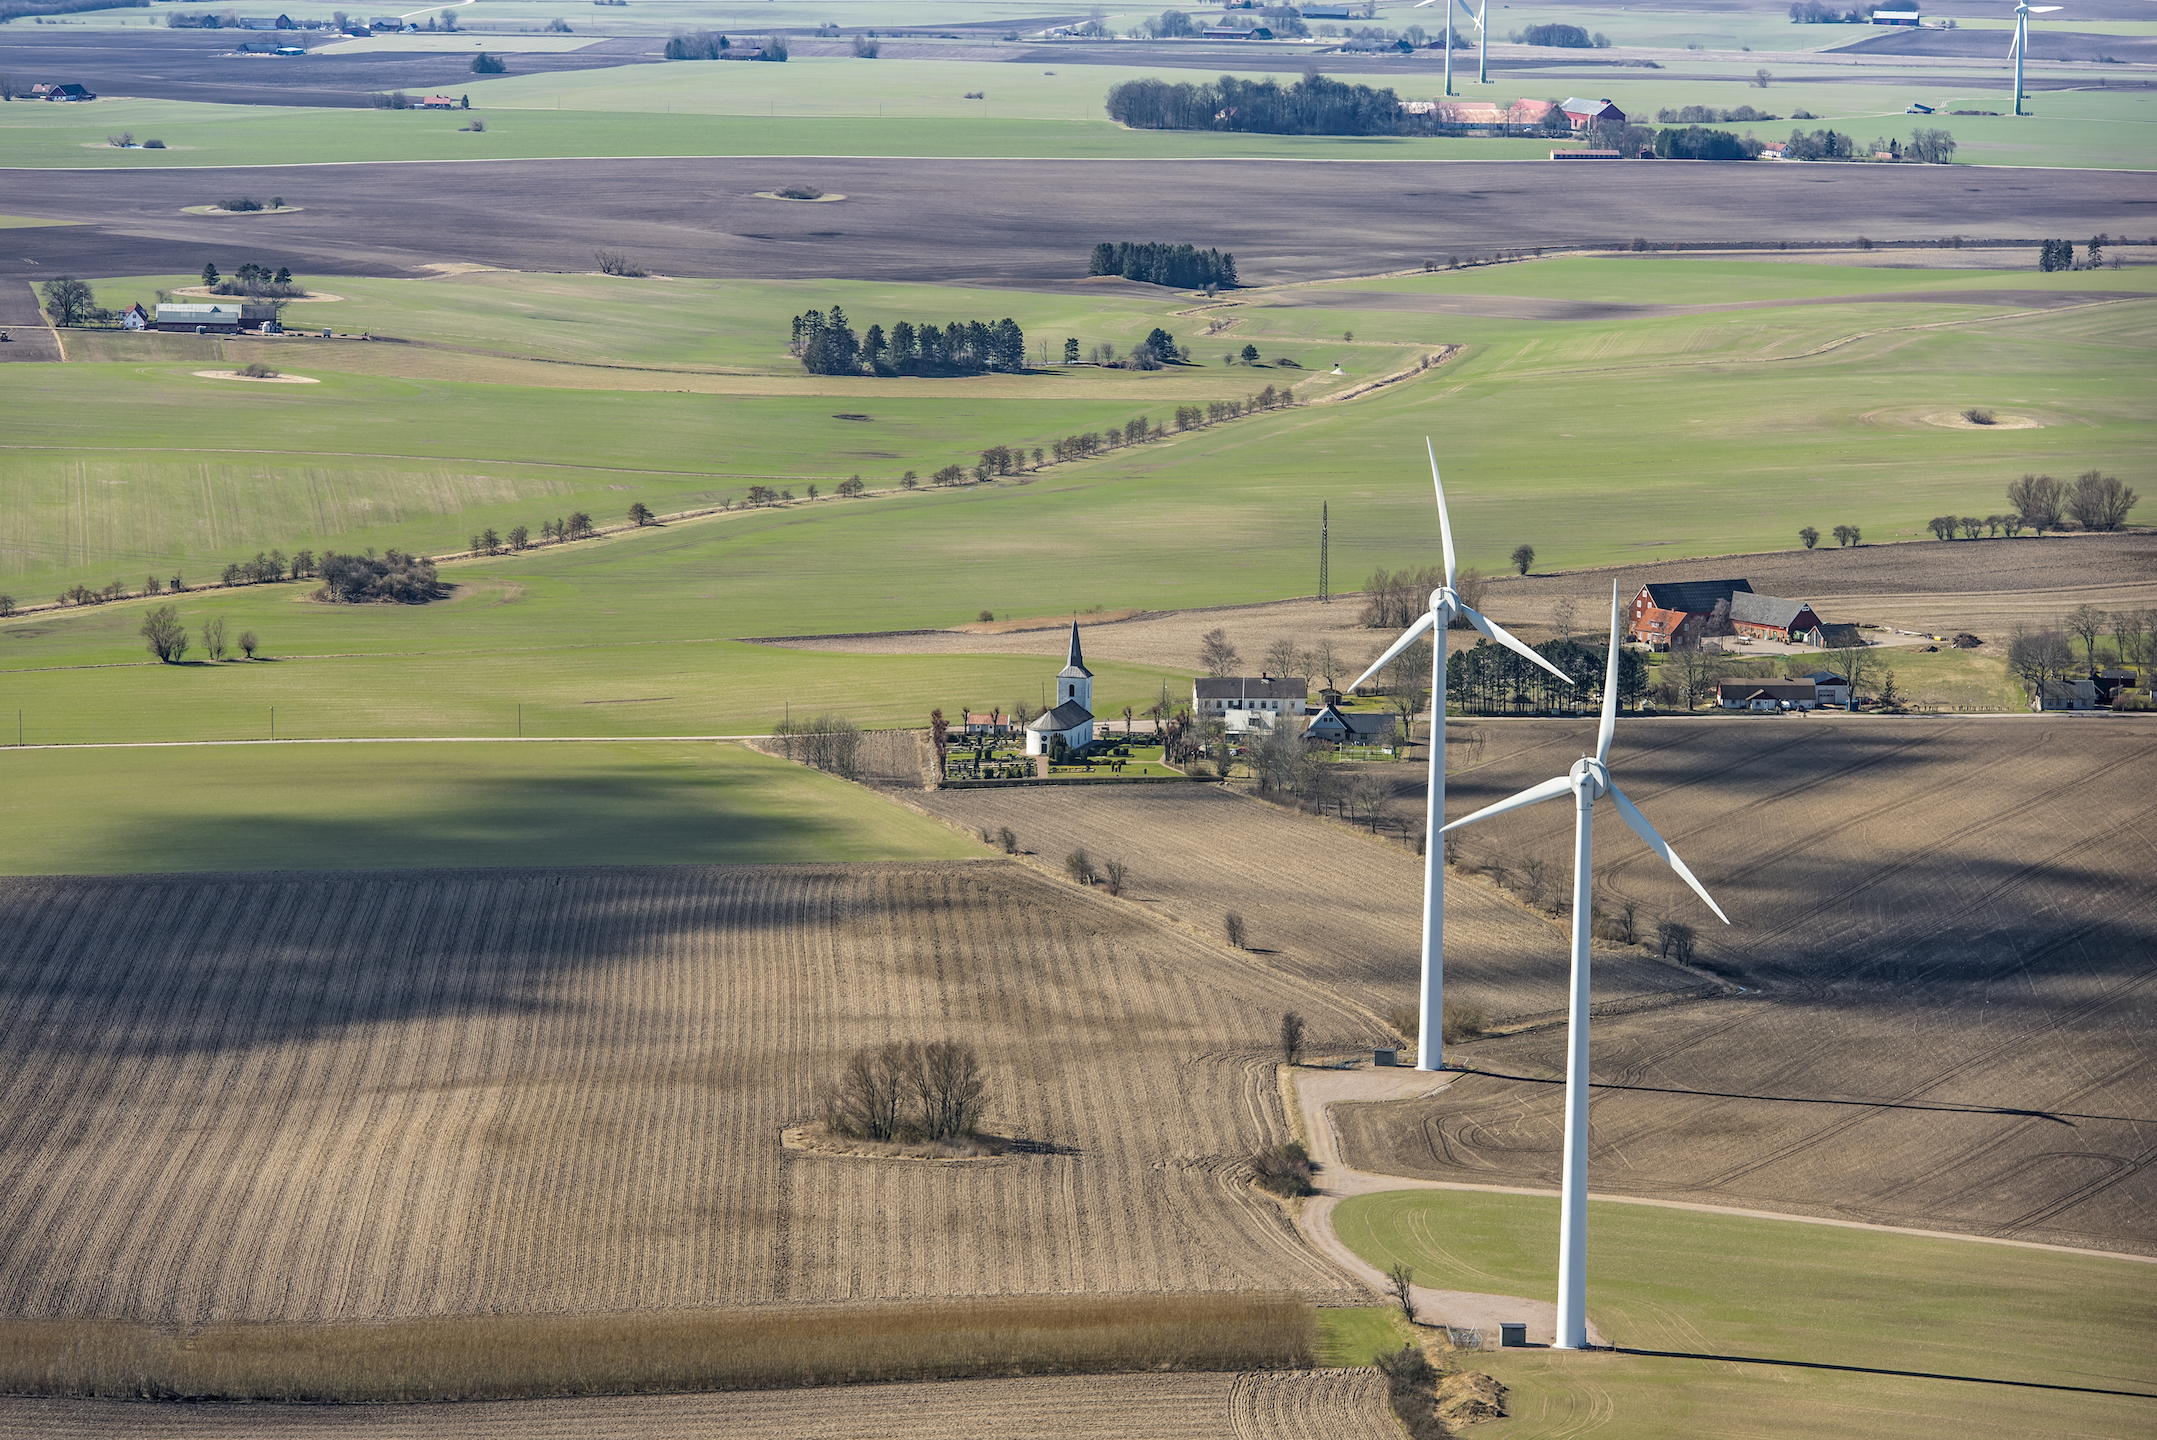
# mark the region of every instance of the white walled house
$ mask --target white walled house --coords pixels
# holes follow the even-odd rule
[[[1232,731],[1244,731],[1254,726],[1269,727],[1284,715],[1301,719],[1308,711],[1308,680],[1303,677],[1275,677],[1263,674],[1258,677],[1231,677],[1201,678],[1194,681],[1193,714],[1202,719],[1220,719]]]

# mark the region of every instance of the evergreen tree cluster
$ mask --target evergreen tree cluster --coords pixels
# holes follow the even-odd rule
[[[1129,80],[1110,88],[1105,105],[1111,118],[1131,128],[1226,131],[1244,133],[1319,135],[1384,135],[1402,131],[1404,113],[1394,90],[1344,83],[1313,72],[1284,87],[1271,78],[1255,81],[1224,75],[1211,84],[1170,83],[1152,79]]]
[[[977,374],[992,371],[1016,372],[1025,368],[1025,338],[1021,327],[1008,317],[992,323],[955,321],[941,327],[933,323],[896,322],[887,336],[880,324],[872,324],[864,336],[855,334],[842,308],[835,306],[829,314],[814,310],[793,318],[790,350],[810,373],[932,376]]]
[[[1112,275],[1147,283],[1183,288],[1233,287],[1238,284],[1234,256],[1215,249],[1199,250],[1190,244],[1103,242],[1093,248],[1088,272],[1090,276]]]
[[[1666,128],[1656,132],[1654,151],[1658,158],[1723,161],[1753,159],[1762,149],[1758,141],[1747,141],[1727,131],[1713,130],[1694,125],[1682,129]]]
[[[2063,240],[2046,240],[2040,242],[2039,269],[2044,272],[2072,270],[2074,266],[2072,241]]]
[[[1501,646],[1481,638],[1473,649],[1454,652],[1447,661],[1447,687],[1452,703],[1468,714],[1508,713],[1520,710],[1546,710],[1561,706],[1600,706],[1608,650],[1568,639],[1555,639],[1531,647],[1575,680],[1575,685],[1566,686],[1545,670]],[[1637,703],[1647,690],[1647,664],[1638,653],[1621,650],[1618,687],[1620,707]]]

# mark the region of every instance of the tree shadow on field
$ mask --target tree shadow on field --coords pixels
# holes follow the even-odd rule
[[[1650,1358],[1701,1360],[1737,1364],[1761,1365],[1904,1378],[1925,1379],[2081,1394],[2157,1400],[2157,1393],[1912,1370],[1858,1366],[1780,1358],[1612,1347],[1610,1353]]]

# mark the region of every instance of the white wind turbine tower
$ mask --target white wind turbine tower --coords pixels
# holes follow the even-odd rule
[[[2009,53],[2014,62],[2014,102],[2013,113],[2017,116],[2023,115],[2024,84],[2023,71],[2028,45],[2028,19],[2031,14],[2055,12],[2066,7],[2058,5],[2030,5],[2027,0],[2018,0],[2015,8],[2016,26]]]
[[[1576,801],[1576,823],[1561,1215],[1561,1248],[1556,1349],[1586,1349],[1585,1262],[1586,1237],[1585,1210],[1588,1149],[1588,1076],[1593,807],[1598,798],[1608,794],[1624,822],[1679,875],[1727,925],[1729,921],[1691,872],[1610,778],[1607,762],[1615,727],[1620,652],[1619,597],[1614,581],[1609,654],[1595,758],[1576,761],[1567,774],[1550,779],[1444,827],[1447,831],[1571,792]]]
[[[1447,629],[1456,615],[1466,618],[1479,632],[1508,647],[1571,684],[1572,678],[1460,599],[1456,591],[1457,576],[1456,555],[1434,449],[1427,438],[1438,508],[1445,572],[1444,585],[1431,593],[1428,610],[1350,686],[1351,693],[1428,632],[1433,640],[1432,712],[1427,799],[1421,981],[1419,1001],[1418,1070],[1434,1071],[1442,1068],[1443,967],[1443,845],[1436,839],[1444,818],[1446,654]]]
[[[1470,8],[1466,0],[1450,0],[1445,21],[1445,35],[1441,38],[1445,48],[1445,94],[1449,97],[1454,94],[1452,56],[1453,56],[1451,6],[1456,5],[1477,27],[1483,60],[1480,82],[1487,83],[1487,37],[1484,33],[1485,16]],[[1487,11],[1487,0],[1481,0],[1483,9]]]

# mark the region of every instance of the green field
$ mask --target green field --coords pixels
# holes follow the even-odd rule
[[[1616,1203],[1589,1205],[1589,1313],[1617,1353],[1495,1352],[1472,1359],[1512,1388],[1504,1436],[1879,1437],[2145,1436],[2157,1420],[2157,1361],[2145,1339],[2157,1304],[2157,1266],[2060,1253]],[[1555,1292],[1558,1205],[1555,1198],[1414,1190],[1351,1198],[1335,1211],[1338,1234],[1372,1265],[1409,1262],[1422,1286],[1545,1298]]]
[[[1372,1365],[1379,1355],[1397,1351],[1404,1345],[1413,1343],[1415,1337],[1395,1307],[1324,1308],[1317,1311],[1319,1330],[1318,1364],[1328,1367],[1358,1367]]]
[[[295,744],[58,751],[30,749],[0,751],[0,785],[8,823],[0,827],[0,874],[565,865],[739,864],[972,858],[984,852],[947,828],[837,779],[729,743],[536,744]]]
[[[509,735],[521,701],[529,734],[723,734],[765,729],[787,705],[915,725],[932,705],[1008,703],[1039,688],[1034,661],[817,654],[732,643],[738,637],[946,627],[976,615],[1260,602],[1314,592],[1316,511],[1330,504],[1334,584],[1428,559],[1430,520],[1422,437],[1437,437],[1466,562],[1494,570],[1524,540],[1547,569],[1785,547],[1803,524],[1857,523],[1873,541],[1921,537],[1932,514],[1994,509],[2014,476],[2106,468],[2137,484],[2157,429],[2141,394],[2157,303],[2113,300],[2048,313],[1974,303],[1863,302],[1549,322],[1357,308],[1356,291],[1611,297],[1642,304],[2004,288],[2076,291],[2131,286],[2137,273],[1931,272],[1644,257],[1548,261],[1333,287],[1341,306],[1281,305],[1246,291],[1219,343],[1344,361],[1352,381],[1449,342],[1465,348],[1443,367],[1345,403],[1270,412],[988,485],[898,492],[894,472],[969,460],[988,443],[1030,447],[1139,413],[1161,422],[1186,398],[1311,374],[1208,364],[1153,373],[1089,371],[908,383],[790,377],[770,333],[819,296],[843,297],[858,321],[928,306],[920,287],[785,286],[752,303],[730,284],[485,274],[422,282],[324,280],[370,326],[504,353],[573,354],[578,310],[615,293],[721,322],[615,326],[614,353],[639,365],[697,365],[725,384],[823,392],[696,394],[498,384],[331,369],[344,354],[400,365],[458,352],[350,343],[284,342],[276,359],[321,385],[251,386],[194,378],[189,361],[4,367],[0,385],[14,419],[0,476],[0,590],[34,603],[69,585],[184,573],[197,584],[261,549],[456,549],[479,527],[530,526],[580,507],[611,523],[635,500],[667,513],[741,497],[750,482],[804,489],[863,474],[871,496],[734,512],[605,539],[445,567],[461,598],[425,608],[309,604],[303,584],[190,594],[177,603],[191,628],[216,615],[261,635],[276,664],[157,667],[136,638],[143,602],[23,615],[0,629],[0,712],[21,708],[32,740],[251,739],[276,704],[291,735]],[[1082,299],[995,292],[1038,325],[1129,341],[1160,320],[1208,346],[1164,301],[1104,299],[1089,326]],[[2041,428],[1973,432],[1930,423],[1973,403],[2040,420]],[[1160,671],[1107,666],[1102,697],[1116,708],[1156,694]]]
[[[860,60],[801,56],[783,66],[685,62],[486,78],[454,86],[488,122],[484,133],[463,133],[464,112],[363,111],[114,98],[88,106],[10,105],[0,116],[0,157],[17,167],[183,167],[542,157],[798,155],[1057,158],[1525,159],[1547,155],[1551,140],[1277,136],[1125,130],[1108,119],[1102,105],[1111,84],[1143,75],[1181,83],[1209,78],[1206,70],[944,59]],[[1573,91],[1608,96],[1643,124],[1664,107],[1748,105],[1783,117],[1802,107],[1815,119],[1741,123],[1764,139],[1831,126],[1864,141],[1945,125],[1958,138],[1960,163],[2145,169],[2157,164],[2157,99],[2150,92],[2100,88],[2043,92],[2032,116],[1949,117],[1948,109],[2006,109],[2007,71],[1867,68],[1861,81],[1850,71],[1780,55],[1762,59],[1804,83],[1759,89],[1731,79],[1728,60],[1670,61],[1662,71],[1504,77],[1487,87],[1456,81],[1463,98],[1556,98]],[[1438,68],[1419,62],[1396,73],[1348,76],[1357,83],[1393,87],[1405,99],[1435,98],[1442,85]],[[1850,40],[1845,26],[1781,26],[1813,44]],[[166,141],[165,150],[115,149],[105,139],[121,130]],[[1903,114],[1912,99],[1941,110],[1935,118]],[[1885,74],[1905,82],[1892,88],[1872,81]]]

